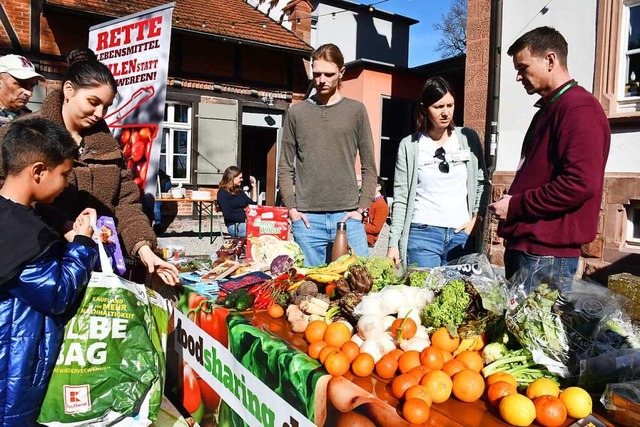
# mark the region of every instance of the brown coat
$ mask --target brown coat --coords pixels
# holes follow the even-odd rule
[[[114,217],[123,248],[128,256],[136,254],[139,248],[146,244],[153,248],[156,244],[156,238],[149,221],[142,209],[139,189],[133,180],[131,172],[127,167],[117,141],[112,136],[105,122],[101,121],[83,133],[84,148],[69,177],[69,184],[63,192],[52,204],[66,214],[66,219],[73,221],[85,207],[95,208],[98,214]],[[55,89],[46,98],[40,111],[34,113],[64,126],[61,112],[63,100],[63,93]],[[8,126],[0,128],[0,142],[6,133]],[[0,176],[4,176],[0,160]]]

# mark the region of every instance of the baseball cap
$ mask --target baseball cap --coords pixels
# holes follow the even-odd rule
[[[36,72],[33,63],[23,56],[13,54],[9,54],[0,58],[0,73],[5,72],[17,79],[21,80],[25,80],[33,78],[37,78],[40,80],[45,81],[44,77]]]

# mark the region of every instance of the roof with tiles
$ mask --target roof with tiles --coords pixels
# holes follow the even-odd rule
[[[250,5],[243,0],[176,0],[173,15],[173,27],[177,29],[197,32],[239,41],[243,41],[278,48],[282,48],[304,52],[311,52],[313,48],[295,34]],[[166,4],[167,0],[46,0],[46,5],[102,15],[109,17],[119,17]]]

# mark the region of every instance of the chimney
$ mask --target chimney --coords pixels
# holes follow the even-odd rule
[[[310,0],[290,0],[282,10],[292,24],[292,31],[301,39],[308,44],[311,44],[311,13],[315,7]]]

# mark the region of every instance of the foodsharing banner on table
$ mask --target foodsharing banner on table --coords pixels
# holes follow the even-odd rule
[[[174,310],[176,347],[184,359],[198,375],[217,392],[220,396],[250,427],[312,427],[316,425],[307,418],[276,393],[273,389],[262,382],[250,371],[242,365],[227,348],[204,331],[180,311]]]
[[[106,122],[119,142],[128,166],[132,172],[136,183],[142,192],[152,196],[156,194],[156,184],[161,146],[170,48],[172,14],[175,3],[170,3],[90,27],[89,36],[89,47],[96,53],[98,60],[108,66],[114,76],[118,86],[118,95],[105,117]]]

